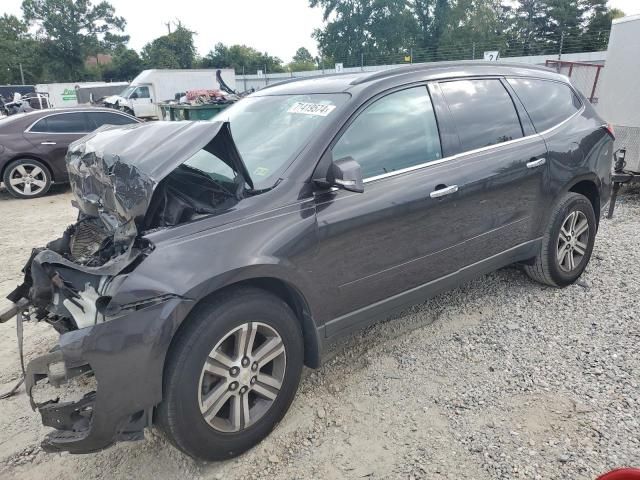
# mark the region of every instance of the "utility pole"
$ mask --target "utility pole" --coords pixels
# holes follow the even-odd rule
[[[558,58],[559,63],[560,62],[562,58],[562,54],[564,41],[564,31],[561,32],[559,51]],[[557,68],[560,68],[560,64],[559,67]]]
[[[23,70],[22,63],[19,63],[19,67],[20,71],[22,85],[25,85],[25,81],[24,74]]]

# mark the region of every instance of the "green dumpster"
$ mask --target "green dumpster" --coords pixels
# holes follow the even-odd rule
[[[222,104],[206,104],[200,105],[178,104],[168,104],[159,104],[162,120],[170,121],[189,120],[209,120],[232,103]]]

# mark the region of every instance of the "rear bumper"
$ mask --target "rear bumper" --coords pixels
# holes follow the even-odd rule
[[[150,425],[154,406],[162,400],[162,377],[165,357],[175,331],[188,311],[186,300],[172,298],[108,322],[63,334],[60,338],[59,349],[31,361],[27,367],[26,387],[31,399],[32,407],[40,412],[43,424],[54,428],[41,443],[44,451],[68,451],[72,453],[86,453],[101,450],[118,441],[143,439],[145,426]],[[71,402],[49,400],[38,403],[34,398],[34,387],[37,382],[47,382],[54,387],[68,387],[81,376],[95,376],[95,390],[80,392],[81,398]]]

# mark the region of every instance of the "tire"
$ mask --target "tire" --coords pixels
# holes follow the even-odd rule
[[[5,187],[12,196],[23,199],[32,198],[36,198],[44,195],[49,191],[51,184],[51,174],[48,168],[41,162],[37,160],[27,158],[15,160],[8,164],[4,172],[2,179]]]
[[[525,265],[524,268],[529,277],[540,283],[557,287],[564,287],[573,283],[582,275],[591,257],[597,230],[597,224],[593,207],[589,200],[581,194],[571,192],[564,195],[554,207],[541,244],[541,249],[531,265]],[[588,229],[583,231],[585,223]],[[574,230],[570,231],[573,224]]]
[[[297,391],[303,364],[303,340],[300,324],[288,305],[280,299],[259,289],[251,288],[240,288],[223,294],[210,301],[205,301],[196,307],[174,340],[168,357],[163,385],[163,400],[157,411],[156,421],[175,446],[192,457],[209,461],[217,461],[234,457],[251,448],[267,436],[287,411]],[[245,366],[238,347],[245,331],[250,340],[252,331],[256,332],[249,363]],[[263,362],[254,370],[254,359],[268,351],[273,353],[262,356]],[[279,336],[284,353],[267,362],[268,358],[280,352],[276,336]],[[282,382],[279,390],[273,387],[279,378]],[[245,407],[250,408],[249,415],[245,415]],[[207,370],[202,369],[207,362]]]

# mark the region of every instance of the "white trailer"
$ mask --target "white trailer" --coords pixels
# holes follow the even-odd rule
[[[105,105],[127,111],[140,118],[160,118],[160,110],[157,104],[165,101],[174,100],[175,94],[198,89],[220,89],[220,85],[216,79],[216,69],[195,69],[173,70],[152,69],[143,71],[133,80],[129,86],[119,94],[105,98]],[[235,73],[233,69],[221,69],[221,78],[231,89],[235,90]]]
[[[615,149],[626,148],[626,170],[640,173],[640,15],[622,17],[613,21],[610,37],[605,68],[602,73],[602,81],[598,103],[596,107],[600,115],[608,122],[613,125],[616,138]]]
[[[70,107],[78,105],[77,93],[76,91],[77,87],[83,87],[85,86],[100,85],[105,82],[78,82],[76,83],[61,83],[37,84],[35,87],[36,92],[48,94],[51,107],[60,108]]]

